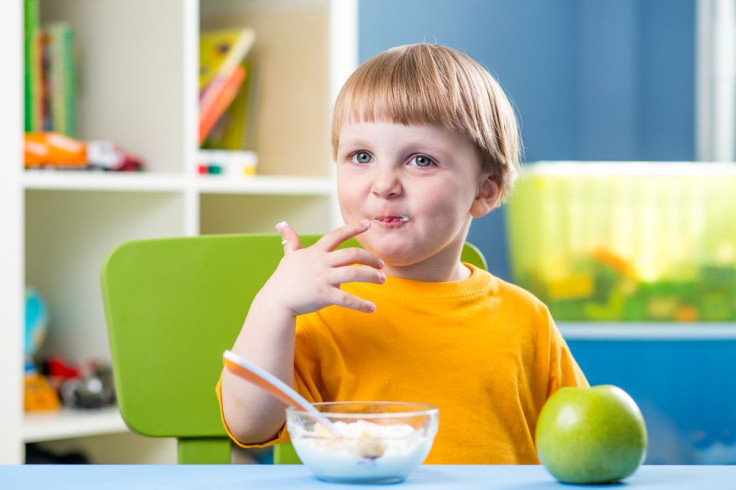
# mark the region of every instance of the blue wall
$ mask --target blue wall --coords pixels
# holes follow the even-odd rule
[[[694,127],[695,113],[695,0],[362,0],[359,4],[359,52],[361,61],[394,45],[420,42],[435,42],[460,49],[484,64],[499,80],[518,109],[525,146],[525,161],[552,160],[622,160],[689,161],[695,159]],[[644,412],[650,432],[649,463],[736,463],[736,391],[731,386],[736,373],[736,341],[626,341],[574,340],[569,344],[592,384],[613,383],[625,388],[638,402]],[[510,279],[503,207],[473,224],[469,239],[483,250],[493,273]]]
[[[517,106],[522,124],[527,160],[693,160],[694,152],[695,4],[692,0],[436,0],[362,0],[360,4],[360,23],[359,56],[361,61],[392,46],[425,41],[448,45],[464,51],[486,66],[499,80]]]
[[[734,388],[736,340],[641,340],[633,341],[573,340],[568,342],[579,364],[592,384],[612,384],[623,387],[637,402],[645,416],[650,440],[647,464],[736,464],[736,392]]]
[[[516,106],[521,121],[526,161],[551,160],[691,160],[695,159],[694,138],[694,28],[695,8],[693,0],[457,0],[364,0],[359,3],[359,56],[361,61],[392,46],[418,42],[436,42],[462,50],[486,66],[499,80]],[[505,210],[501,209],[474,223],[469,239],[483,250],[494,273],[504,278],[510,278],[505,236]]]

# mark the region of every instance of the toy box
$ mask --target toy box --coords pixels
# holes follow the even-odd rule
[[[543,299],[557,321],[727,321],[736,319],[736,165],[707,163],[569,162],[545,162],[526,166],[508,203],[508,233],[513,281]]]

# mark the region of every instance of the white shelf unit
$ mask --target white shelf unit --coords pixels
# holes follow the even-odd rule
[[[79,51],[80,80],[79,125],[81,139],[111,139],[144,160],[146,171],[135,174],[22,170],[23,98],[23,0],[0,1],[0,62],[11,74],[0,78],[0,136],[0,228],[6,231],[0,254],[0,366],[5,374],[0,379],[0,464],[23,463],[25,442],[53,441],[61,447],[94,446],[95,463],[161,462],[161,458],[147,458],[139,444],[158,444],[159,440],[133,441],[123,458],[115,448],[128,431],[115,408],[99,411],[64,410],[53,414],[24,414],[22,387],[23,286],[36,286],[48,304],[52,323],[41,353],[55,353],[74,363],[110,359],[99,284],[100,265],[114,247],[127,240],[215,233],[273,232],[275,223],[286,219],[304,233],[323,233],[338,224],[329,133],[330,108],[339,87],[357,63],[357,0],[108,0],[41,0],[41,22],[65,20],[75,29]],[[242,26],[255,27],[257,38],[251,56],[258,71],[255,150],[259,156],[258,176],[240,179],[197,175],[198,32],[205,29]],[[171,461],[175,460],[172,441],[164,441]]]
[[[103,409],[81,410],[63,409],[55,412],[26,414],[24,418],[23,433],[24,442],[39,442],[123,432],[127,430],[126,426],[116,407],[108,407]]]

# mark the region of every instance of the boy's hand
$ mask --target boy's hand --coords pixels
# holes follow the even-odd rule
[[[313,246],[301,248],[299,237],[295,230],[285,223],[279,223],[277,227],[283,239],[285,255],[266,285],[273,301],[286,308],[295,315],[312,312],[331,305],[336,305],[364,312],[371,312],[375,310],[375,304],[340,290],[340,284],[352,282],[369,282],[379,284],[385,283],[385,274],[379,270],[384,266],[382,260],[373,253],[357,247],[337,249],[345,241],[364,232],[370,228],[370,221],[364,220],[356,225],[349,224],[331,231],[322,237]]]

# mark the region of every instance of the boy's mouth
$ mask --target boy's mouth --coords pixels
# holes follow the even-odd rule
[[[409,217],[405,215],[388,215],[384,216],[376,216],[371,219],[378,222],[382,224],[399,224],[404,223],[410,221]]]

